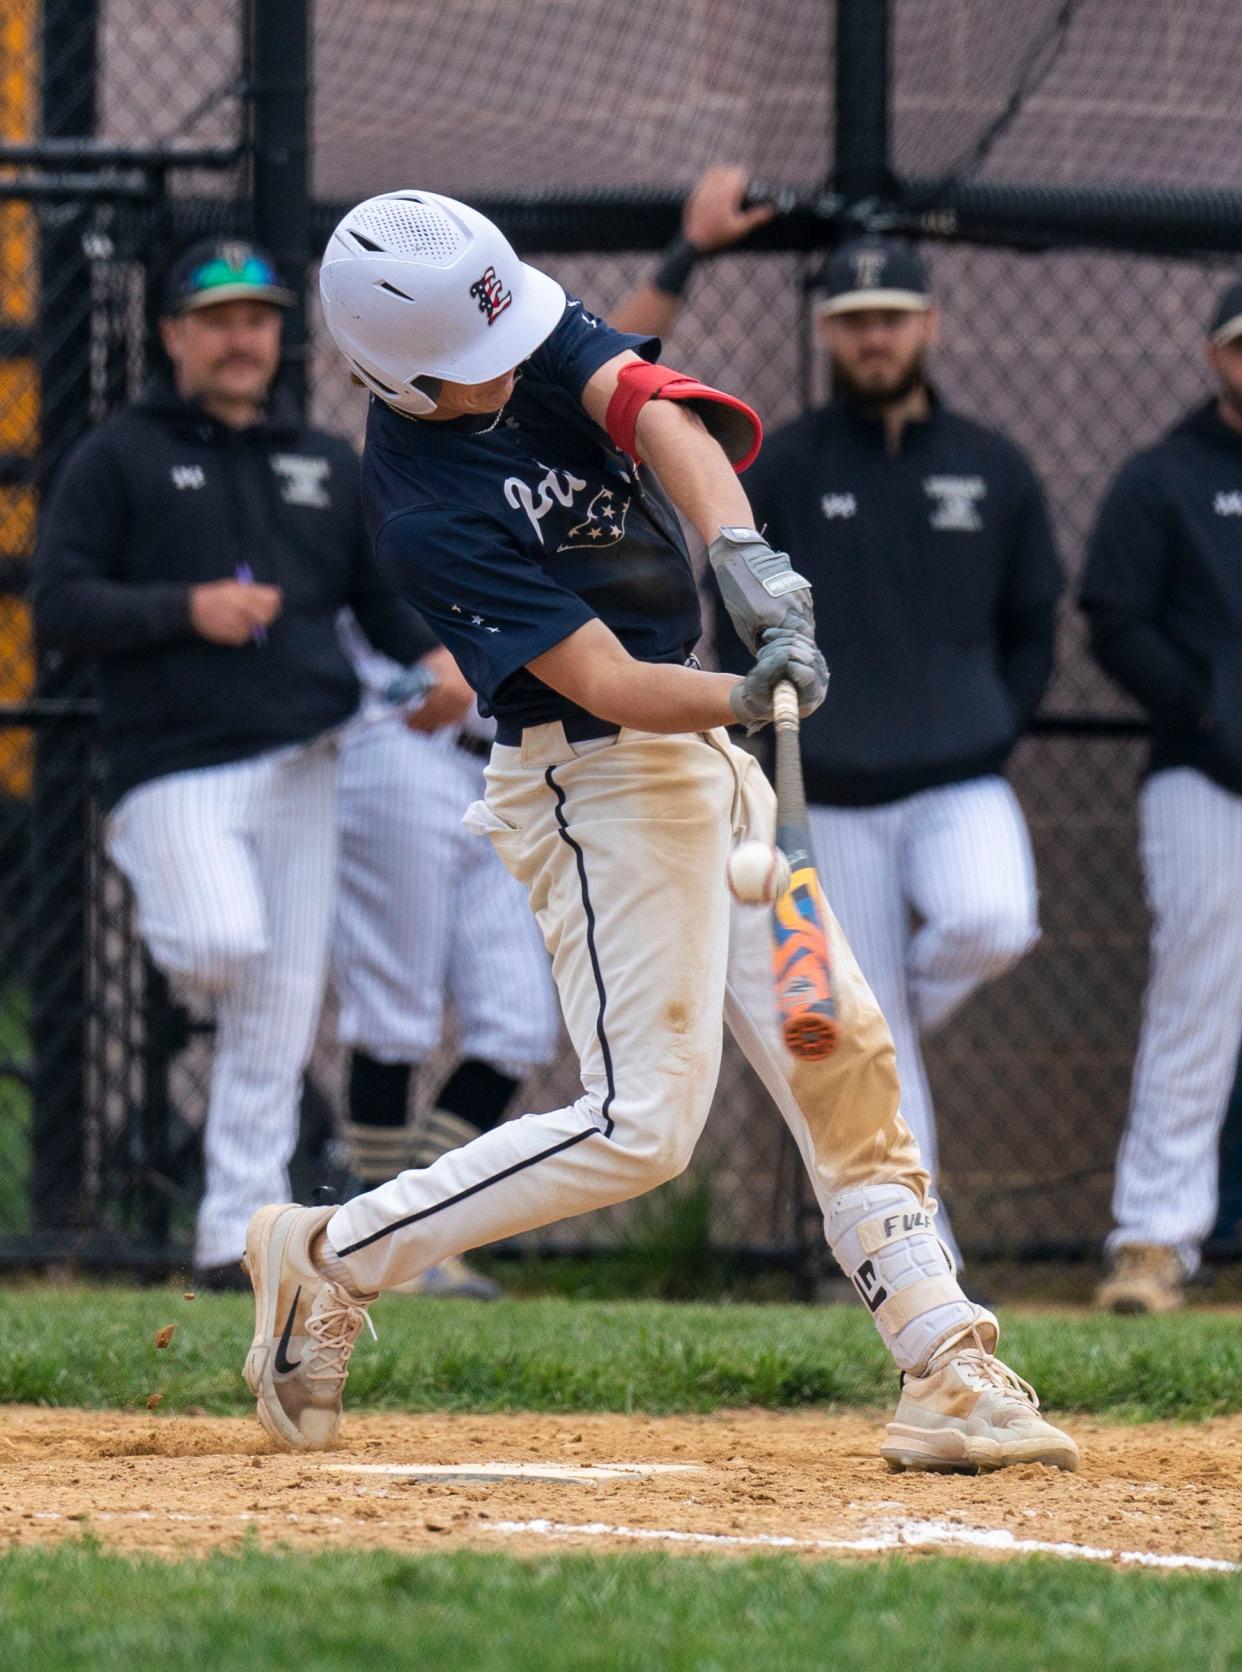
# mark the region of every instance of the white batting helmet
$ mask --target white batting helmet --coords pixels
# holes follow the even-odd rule
[[[364,200],[343,218],[329,240],[320,269],[320,288],[325,318],[334,340],[357,377],[389,406],[417,417],[434,410],[436,389],[418,386],[420,380],[446,380],[470,384],[491,381],[522,363],[554,329],[565,306],[565,293],[553,279],[519,260],[508,241],[488,219],[465,204],[434,193],[405,189]]]

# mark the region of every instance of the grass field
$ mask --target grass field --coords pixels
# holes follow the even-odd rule
[[[587,1410],[701,1412],[740,1406],[879,1405],[893,1398],[896,1377],[869,1320],[859,1307],[739,1306],[545,1300],[419,1304],[393,1297],[373,1309],[379,1342],[364,1339],[353,1364],[348,1395],[351,1408],[381,1410]],[[163,1394],[165,1412],[191,1406],[211,1414],[248,1413],[253,1406],[239,1375],[253,1314],[247,1296],[202,1296],[189,1303],[175,1289],[130,1290],[102,1287],[65,1290],[19,1289],[0,1292],[0,1401],[121,1408],[141,1405],[154,1390]],[[1194,1419],[1242,1410],[1242,1319],[1228,1313],[1194,1312],[1149,1320],[1024,1313],[1003,1317],[1005,1356],[1056,1410],[1094,1413],[1115,1420]],[[166,1351],[154,1348],[155,1332],[171,1322],[177,1329]]]
[[[1202,1573],[1155,1573],[1044,1558],[997,1561],[928,1555],[864,1560],[617,1552],[536,1554],[284,1549],[255,1541],[206,1559],[131,1557],[76,1536],[71,1542],[0,1550],[0,1633],[4,1664],[25,1670],[299,1667],[304,1672],[375,1664],[463,1672],[786,1672],[920,1667],[921,1672],[1242,1672],[1242,1577]],[[868,1319],[857,1308],[604,1302],[548,1298],[489,1304],[382,1301],[374,1310],[380,1341],[363,1340],[348,1386],[352,1411],[713,1413],[743,1407],[872,1409],[892,1403],[895,1378]],[[139,1410],[158,1392],[161,1432],[181,1414],[245,1414],[253,1409],[238,1372],[252,1317],[248,1298],[101,1286],[57,1290],[31,1286],[0,1291],[0,1401]],[[1132,1424],[1242,1412],[1242,1319],[1205,1310],[1145,1321],[1023,1311],[1004,1317],[1006,1355],[1059,1415],[1080,1412]],[[167,1349],[154,1347],[157,1330],[177,1326]]]
[[[829,1667],[849,1672],[1095,1672],[1118,1666],[1130,1672],[1229,1672],[1242,1665],[1236,1581],[1216,1576],[1150,1576],[1078,1569],[1044,1559],[990,1565],[943,1558],[858,1564],[805,1563],[781,1557],[722,1562],[693,1557],[560,1557],[533,1561],[467,1554],[409,1559],[396,1554],[321,1557],[256,1551],[174,1564],[107,1557],[88,1545],[0,1556],[0,1627],[7,1665],[29,1672],[111,1672],[112,1668],[241,1672],[297,1666],[308,1672],[354,1672],[362,1666],[503,1672],[794,1672]]]

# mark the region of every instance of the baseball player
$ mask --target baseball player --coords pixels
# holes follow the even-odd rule
[[[1139,797],[1140,848],[1153,925],[1150,969],[1128,1118],[1118,1158],[1113,1203],[1115,1227],[1107,1243],[1112,1268],[1097,1297],[1101,1306],[1123,1312],[1160,1312],[1179,1307],[1216,1214],[1220,1136],[1242,1040],[1242,578],[1238,532],[1242,509],[1242,281],[1225,288],[1210,323],[1206,354],[1216,393],[1154,446],[1127,461],[1101,507],[1080,589],[1095,655],[1106,672],[1147,710],[1154,730],[1148,772]]]
[[[215,1048],[204,1138],[206,1186],[196,1225],[196,1282],[207,1288],[235,1286],[248,1221],[258,1205],[288,1188],[287,1164],[297,1136],[300,1084],[323,994],[336,865],[336,733],[357,707],[360,689],[336,634],[337,613],[348,603],[372,640],[401,663],[415,662],[436,644],[421,622],[379,579],[362,522],[356,456],[342,440],[311,429],[272,385],[280,361],[281,309],[293,300],[264,252],[242,241],[211,241],[186,250],[167,277],[160,328],[172,375],[157,375],[141,399],[96,428],[64,467],[41,526],[32,597],[42,645],[95,658],[110,803],[108,850],[135,890],[139,928],[155,960],[181,991],[215,1010]]]
[[[916,1144],[900,1115],[891,1036],[838,930],[832,924],[842,1039],[829,1059],[812,1064],[786,1055],[774,1025],[775,1003],[748,1005],[728,972],[729,911],[723,868],[735,837],[772,841],[775,799],[755,761],[729,741],[727,725],[767,723],[777,682],[792,681],[806,715],[823,702],[828,674],[814,642],[809,586],[758,534],[731,466],[744,469],[760,443],[758,420],[742,403],[657,363],[658,342],[615,332],[516,255],[495,226],[469,207],[431,193],[403,190],[359,204],[335,229],[320,271],[326,320],[351,369],[372,391],[363,489],[379,562],[442,637],[498,725],[483,798],[468,813],[530,895],[581,1069],[583,1092],[572,1106],[512,1121],[336,1210],[270,1205],[251,1222],[246,1257],[256,1296],[256,1330],[245,1368],[263,1426],[286,1447],[321,1448],[337,1434],[346,1369],[371,1299],[450,1254],[634,1196],[684,1169],[713,1100],[725,1018],[793,1129],[823,1210],[827,1238],[906,1378],[882,1451],[894,1467],[975,1469],[1028,1460],[1074,1468],[1075,1443],[1040,1417],[1033,1392],[993,1356],[997,1321],[963,1295],[935,1227]],[[700,531],[754,663],[744,677],[699,671],[690,653],[700,631],[698,595],[673,505]],[[738,959],[768,958],[766,913],[754,911]]]
[[[360,719],[342,734],[339,790],[340,859],[331,969],[339,1004],[339,1038],[349,1051],[348,1118],[344,1129],[348,1171],[367,1189],[414,1165],[424,1166],[500,1122],[526,1074],[550,1061],[557,1045],[559,1020],[545,952],[522,890],[489,847],[462,830],[462,814],[483,792],[483,768],[496,727],[473,711],[473,693],[443,647],[428,654],[419,667],[435,674],[437,685],[418,712],[420,731],[393,722],[390,698],[402,671],[347,620],[343,627],[346,647],[365,692]],[[440,1044],[445,999],[453,1004],[460,1060],[414,1127],[407,1120],[420,1068]],[[445,1297],[494,1298],[500,1289],[455,1257],[420,1274],[404,1291]]]

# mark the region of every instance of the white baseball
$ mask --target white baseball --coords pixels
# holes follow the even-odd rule
[[[787,858],[779,849],[759,841],[746,841],[731,850],[726,865],[726,878],[729,889],[735,899],[744,904],[771,905],[787,890],[790,879],[790,869]]]

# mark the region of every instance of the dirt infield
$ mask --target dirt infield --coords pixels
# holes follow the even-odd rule
[[[417,1549],[468,1546],[519,1551],[654,1544],[676,1549],[793,1548],[819,1553],[970,1545],[1003,1553],[1046,1543],[1087,1548],[1091,1559],[1166,1557],[1242,1561],[1242,1416],[1191,1426],[1106,1427],[1086,1420],[1071,1424],[1084,1449],[1083,1469],[1076,1477],[1028,1466],[976,1477],[891,1475],[876,1456],[881,1419],[852,1414],[741,1412],[702,1418],[608,1415],[350,1416],[342,1448],[308,1458],[275,1453],[256,1425],[246,1420],[9,1408],[0,1413],[0,1544],[47,1542],[90,1532],[109,1547],[171,1555],[200,1553],[256,1536],[264,1543]],[[540,1465],[567,1472],[598,1465],[664,1465],[646,1477],[438,1479],[386,1475],[374,1466],[479,1465]]]

